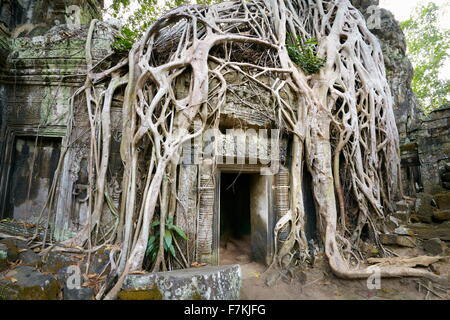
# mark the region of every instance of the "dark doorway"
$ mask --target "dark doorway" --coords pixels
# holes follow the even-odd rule
[[[252,175],[239,173],[222,173],[220,181],[220,259],[219,263],[224,265],[231,264],[248,263],[251,259],[251,202],[250,198],[251,180]]]
[[[317,217],[315,204],[313,192],[313,186],[312,177],[305,165],[303,176],[304,176],[302,190],[303,188],[303,195],[305,215],[305,235],[311,250],[313,244],[317,244],[318,240],[317,231]]]
[[[15,220],[36,223],[39,216],[46,202],[58,163],[60,155],[61,139],[57,138],[39,137],[16,137],[13,147],[6,202],[6,216]]]

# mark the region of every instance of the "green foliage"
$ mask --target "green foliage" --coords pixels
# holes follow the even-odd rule
[[[131,49],[139,34],[139,32],[132,30],[129,26],[125,26],[121,28],[121,33],[120,35],[116,37],[116,41],[112,44],[112,47],[115,51],[120,52],[127,52]]]
[[[119,52],[125,52],[129,51],[137,40],[145,31],[157,18],[161,13],[161,9],[158,5],[156,0],[139,0],[135,1],[127,0],[113,0],[112,4],[106,11],[114,18],[121,20],[124,24],[121,30],[121,33],[113,44],[113,49]]]
[[[305,41],[300,37],[289,34],[290,41],[286,44],[289,55],[292,61],[296,64],[308,75],[317,73],[324,65],[326,60],[321,58],[317,56],[316,48],[318,43],[317,39],[313,38],[309,39]]]
[[[175,248],[173,244],[173,239],[176,237],[180,237],[185,240],[189,239],[188,238],[182,229],[177,226],[173,224],[173,218],[166,219],[164,238],[164,252],[169,253],[175,258]],[[151,229],[154,229],[154,234],[150,236],[148,242],[146,251],[146,255],[150,260],[151,262],[155,262],[159,251],[160,227],[160,221],[156,221],[151,224]]]
[[[121,33],[113,45],[113,49],[119,52],[125,52],[130,50],[136,41],[150,26],[160,16],[165,12],[172,9],[191,2],[187,0],[171,0],[165,1],[163,6],[158,5],[158,0],[113,0],[112,5],[106,10],[111,16],[124,22],[124,26],[121,31]],[[221,1],[215,0],[197,0],[196,3],[206,5]]]
[[[427,113],[448,103],[450,91],[450,78],[444,79],[439,78],[439,74],[445,63],[449,61],[450,53],[450,30],[442,28],[439,24],[439,14],[442,9],[450,7],[450,1],[440,7],[431,1],[428,5],[419,5],[415,10],[411,18],[401,23],[401,26],[406,36],[408,48],[407,53],[415,68],[415,72],[412,82],[412,87],[418,98],[422,109]]]

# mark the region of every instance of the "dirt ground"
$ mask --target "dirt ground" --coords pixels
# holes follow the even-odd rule
[[[334,276],[329,268],[325,257],[320,256],[316,259],[314,268],[305,269],[298,278],[291,280],[283,276],[278,277],[275,271],[266,272],[267,267],[259,263],[252,262],[250,256],[250,247],[248,241],[231,239],[227,244],[226,248],[221,247],[220,256],[221,265],[237,264],[241,266],[243,281],[241,292],[241,299],[246,300],[426,300],[435,300],[450,299],[450,293],[431,287],[429,281],[412,278],[381,279],[380,289],[368,290],[367,280],[343,280]],[[448,263],[443,263],[437,267],[448,270]],[[428,286],[435,294],[426,289],[423,285]],[[270,286],[266,284],[269,278]],[[406,254],[411,252],[401,252]]]

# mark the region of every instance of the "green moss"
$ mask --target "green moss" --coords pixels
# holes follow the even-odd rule
[[[405,151],[412,151],[417,150],[417,143],[410,143],[408,144],[402,145],[400,148],[400,149],[402,152]]]
[[[52,281],[47,288],[43,289],[39,286],[27,287],[21,287],[15,284],[8,285],[0,284],[0,300],[58,300],[59,296],[60,289],[58,284],[56,281]]]
[[[125,291],[123,291],[119,292],[118,297],[121,300],[160,300],[164,299],[162,294],[156,285],[154,285],[152,289],[148,290]]]
[[[194,292],[192,296],[191,300],[204,300],[202,296],[202,295],[197,292]]]
[[[23,289],[19,290],[19,294],[17,298],[17,300],[57,300],[59,295],[59,287],[56,281],[52,281],[49,288],[48,288],[44,290],[39,286],[22,288]]]

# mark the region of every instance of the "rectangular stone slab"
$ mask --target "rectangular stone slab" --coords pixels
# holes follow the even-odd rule
[[[132,274],[127,276],[121,291],[118,296],[120,300],[237,300],[240,298],[241,280],[241,270],[239,265],[232,265],[228,266],[210,266],[199,268],[193,268],[173,271],[144,274]]]

